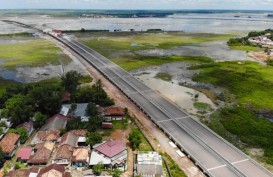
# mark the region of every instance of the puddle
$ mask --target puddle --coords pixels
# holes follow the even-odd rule
[[[10,80],[21,83],[26,83],[26,80],[23,78],[17,76],[17,72],[15,71],[5,70],[0,72],[0,76],[6,80]]]

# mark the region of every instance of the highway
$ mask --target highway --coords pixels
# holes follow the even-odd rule
[[[100,54],[75,40],[50,35],[61,42],[78,54],[107,78],[129,98],[160,128],[200,167],[206,175],[213,177],[273,177],[273,174],[268,171],[248,156],[212,131],[197,120],[175,105],[164,98],[159,94],[151,89],[135,78],[130,74],[111,61]]]
[[[153,121],[160,128],[174,140],[196,163],[208,176],[217,177],[231,177],[235,176],[256,177],[269,177],[273,175],[248,156],[222,138],[193,118],[181,109],[161,96],[161,95],[152,90],[127,72],[111,61],[93,50],[75,40],[69,40],[62,38],[57,38],[84,58],[89,63],[98,70],[114,84],[129,98],[147,114]]]

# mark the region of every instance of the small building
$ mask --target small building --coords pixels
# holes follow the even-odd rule
[[[71,108],[71,104],[66,104],[62,105],[62,108],[59,114],[66,116],[73,117],[71,116],[76,117],[77,117],[81,118],[82,122],[88,122],[89,118],[89,117],[86,111],[88,104],[89,103],[78,103],[76,108],[77,109],[72,112]]]
[[[32,148],[30,147],[21,147],[23,148],[19,148],[17,154],[17,161],[19,161],[25,163],[29,160],[31,155],[33,155],[33,153],[34,153]]]
[[[105,129],[112,129],[113,126],[111,122],[102,122],[102,123],[101,127]]]
[[[62,96],[62,102],[67,103],[71,101],[71,96],[70,92],[66,91],[65,90]]]
[[[91,167],[95,165],[99,162],[103,162],[101,163],[107,168],[118,168],[123,171],[125,170],[125,168],[127,160],[127,151],[125,143],[124,143],[120,141],[107,141],[109,142],[105,142],[99,145],[95,145],[93,150],[91,154],[89,165]]]
[[[78,147],[74,149],[71,162],[71,165],[77,167],[84,167],[88,164],[89,158],[89,153],[87,148],[79,147]]]
[[[58,130],[65,129],[67,124],[68,118],[68,117],[58,114],[55,115],[48,119],[46,123],[41,129],[41,130],[45,131],[54,130]]]
[[[49,131],[38,131],[35,135],[31,142],[31,144],[37,144],[45,142],[56,142],[60,136],[60,131],[58,130],[51,130]]]
[[[9,120],[5,118],[1,118],[0,121],[0,129],[2,129],[0,135],[0,139],[2,139],[5,133],[7,133],[10,128],[13,124]]]
[[[137,156],[137,165],[136,163],[137,169],[137,174],[143,177],[163,177],[162,159],[161,154],[160,156],[158,152],[154,152],[150,151],[152,152],[139,152]]]
[[[87,146],[86,141],[86,136],[87,130],[81,129],[83,130],[71,130],[70,132],[79,137],[78,138],[77,146]]]
[[[126,113],[124,108],[122,108],[118,106],[111,106],[104,109],[104,111],[103,116],[105,121],[121,120],[123,120]]]
[[[40,170],[37,176],[38,177],[71,177],[71,175],[69,171],[68,173],[65,169],[65,166],[62,165],[52,164],[47,167]]]
[[[6,177],[37,177],[38,174],[40,169],[38,168],[32,167],[34,168],[27,169],[23,169],[13,170],[8,173]]]
[[[30,158],[27,163],[30,165],[46,165],[51,156],[55,143],[51,142],[44,142],[46,143],[41,143],[36,145],[34,148],[34,154],[30,156]]]
[[[4,137],[0,142],[0,147],[1,147],[4,154],[4,157],[8,159],[12,158],[20,144],[20,136],[17,134],[13,133],[9,133],[4,136]]]

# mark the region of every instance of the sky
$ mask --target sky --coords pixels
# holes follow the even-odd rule
[[[273,0],[0,0],[0,9],[232,9],[255,10],[273,10]]]

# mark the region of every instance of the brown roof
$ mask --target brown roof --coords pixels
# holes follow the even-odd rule
[[[58,130],[51,130],[47,131],[38,131],[36,134],[36,138],[37,138],[42,141],[56,141],[60,136],[60,131]]]
[[[35,148],[37,150],[35,154],[29,157],[31,158],[29,160],[28,163],[35,164],[47,163],[49,158],[50,158],[52,151],[54,147],[54,143],[50,142],[45,142],[47,143],[41,143],[36,145]]]
[[[1,147],[3,152],[6,153],[11,153],[13,152],[20,137],[20,135],[13,133],[8,133],[8,135],[7,133],[3,139],[2,139],[0,143],[0,147]]]
[[[67,102],[71,101],[71,94],[67,91],[66,90],[63,94],[62,100],[63,102]]]
[[[83,161],[85,162],[88,158],[89,157],[88,150],[85,148],[81,148],[81,147],[79,148],[75,148],[73,152],[72,158],[72,162],[83,162]]]
[[[114,106],[109,107],[105,108],[105,115],[114,116],[124,116],[125,114],[125,109],[120,107]]]
[[[60,146],[61,146],[65,144],[69,145],[73,147],[76,146],[78,140],[78,136],[77,136],[70,132],[65,133],[62,137],[60,142]]]
[[[26,169],[22,169],[10,171],[7,176],[8,177],[29,177],[30,173],[37,173],[39,172],[39,168],[38,168],[32,167],[34,168]]]
[[[61,146],[57,149],[55,159],[61,159],[65,158],[63,159],[68,159],[68,161],[71,161],[71,159],[73,151],[73,147],[72,147],[69,145],[63,145]]]
[[[87,132],[87,130],[83,129],[79,129],[81,130],[71,130],[70,132],[77,136],[85,136]]]
[[[42,169],[41,169],[37,177],[70,177],[70,173],[69,172],[65,172],[65,167],[64,165],[52,164],[47,167]]]

